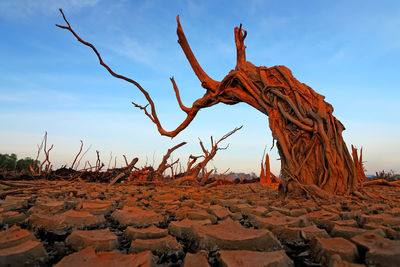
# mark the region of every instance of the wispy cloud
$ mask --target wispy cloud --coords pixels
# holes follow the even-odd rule
[[[28,103],[49,103],[47,102],[56,103],[74,103],[78,100],[76,95],[60,91],[47,89],[39,91],[33,90],[7,90],[2,89],[0,96],[0,103],[16,104],[21,103],[19,104]]]
[[[60,7],[70,12],[75,12],[88,7],[92,7],[98,4],[100,0],[60,0],[56,1],[52,0],[17,0],[19,1],[11,0],[2,0],[0,3],[0,16],[8,18],[28,18],[32,16],[41,15],[46,15],[51,14]]]
[[[143,41],[139,42],[135,39],[127,36],[123,36],[117,45],[108,45],[107,47],[114,52],[118,54],[132,59],[143,64],[153,67],[155,66],[155,63],[158,57],[158,53],[157,49],[153,46],[142,42]]]

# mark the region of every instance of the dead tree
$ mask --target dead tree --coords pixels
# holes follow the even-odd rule
[[[103,61],[98,51],[92,44],[81,39],[71,27],[61,9],[60,11],[67,26],[55,25],[61,28],[68,30],[76,37],[78,41],[90,47],[95,53],[100,63],[114,77],[125,80],[138,88],[143,94],[148,102],[145,106],[132,103],[144,112],[157,127],[160,134],[165,136],[174,137],[187,127],[195,117],[199,110],[221,103],[232,105],[242,102],[246,103],[268,116],[270,129],[275,140],[281,161],[281,192],[287,192],[289,183],[309,185],[316,185],[325,190],[334,193],[351,193],[360,189],[360,169],[356,167],[343,139],[342,132],[345,128],[340,121],[333,116],[333,107],[328,103],[324,101],[324,97],[305,84],[298,81],[287,67],[283,66],[263,67],[258,67],[246,60],[245,47],[244,41],[247,35],[246,31],[242,29],[242,25],[234,29],[234,36],[237,54],[237,60],[235,68],[221,81],[216,81],[209,77],[199,64],[190,47],[177,16],[177,29],[178,41],[192,68],[206,92],[202,97],[194,101],[191,107],[187,107],[182,103],[177,85],[173,77],[171,80],[179,106],[187,115],[183,122],[174,130],[168,131],[163,128],[156,113],[155,105],[148,92],[137,82],[132,79],[116,73],[107,65]]]
[[[40,154],[41,151],[43,147],[45,139],[47,136],[47,130],[44,135],[40,146],[38,144],[37,147],[37,155],[33,165],[34,166],[30,165],[29,168],[32,175],[36,175],[36,170],[40,174],[40,170],[37,170],[38,169],[39,169],[38,163],[40,166],[40,162],[38,161]]]
[[[362,147],[360,150],[360,156],[358,157],[357,149],[352,145],[351,144],[352,151],[352,155],[355,167],[357,170],[357,174],[359,175],[358,180],[362,182],[367,182],[368,180],[365,174],[364,169],[362,157]]]
[[[270,167],[269,156],[267,153],[265,156],[265,150],[261,161],[261,165],[260,182],[261,185],[275,189],[279,186],[278,185],[280,182],[279,178],[278,178],[270,171]],[[265,157],[265,162],[264,159],[264,155]]]
[[[80,148],[75,158],[74,159],[74,160],[71,166],[71,169],[73,169],[76,161],[81,153],[83,148],[83,142],[84,141],[80,140],[81,143]]]
[[[159,180],[163,178],[163,174],[168,168],[173,168],[171,167],[179,162],[179,159],[176,160],[169,164],[168,165],[168,160],[171,155],[171,153],[182,146],[186,144],[186,142],[181,142],[181,143],[169,149],[168,150],[166,154],[164,156],[158,168],[154,171],[153,175],[153,179],[155,180]],[[171,169],[172,170],[172,174],[171,178],[173,175],[173,170]]]
[[[218,150],[224,150],[228,148],[229,144],[224,147],[219,147],[220,142],[226,139],[242,128],[243,126],[236,128],[223,136],[216,142],[214,141],[212,135],[210,138],[211,150],[209,151],[205,148],[202,141],[199,141],[201,148],[203,152],[203,155],[197,156],[190,155],[189,158],[186,171],[183,177],[174,180],[174,184],[180,184],[184,183],[188,181],[196,181],[201,170],[204,174],[201,182],[203,185],[214,170],[207,172],[205,169],[206,166],[215,156]],[[204,160],[194,165],[200,157]]]
[[[121,179],[125,177],[130,177],[130,176],[132,173],[132,169],[135,168],[135,164],[137,163],[139,159],[137,157],[133,158],[131,162],[129,164],[128,162],[125,155],[123,155],[123,156],[125,160],[126,166],[118,169],[115,168],[109,171],[118,171],[118,174],[111,180],[110,185],[110,186],[114,184]]]
[[[46,130],[41,146],[39,147],[38,145],[38,147],[40,150],[43,146],[44,155],[45,153],[45,159],[40,165],[38,169],[38,175],[40,176],[42,171],[47,174],[51,172],[52,168],[52,165],[49,159],[50,153],[54,146],[53,143],[49,149],[47,149],[47,132]],[[31,166],[30,168],[31,172],[35,175],[35,171]],[[36,158],[34,166],[36,167],[36,164],[37,160]],[[39,150],[37,155],[39,156],[40,153]],[[43,166],[45,166],[44,170],[43,167]]]

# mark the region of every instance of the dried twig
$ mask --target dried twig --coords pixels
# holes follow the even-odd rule
[[[79,151],[76,156],[71,166],[71,169],[73,169],[75,163],[80,154],[81,154],[83,146],[83,142],[84,141],[80,140],[81,143]]]

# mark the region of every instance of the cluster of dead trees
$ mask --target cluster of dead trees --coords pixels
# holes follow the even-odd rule
[[[57,170],[53,170],[53,166],[50,160],[50,153],[54,146],[48,147],[47,140],[47,132],[45,132],[42,142],[38,147],[36,158],[30,169],[30,173],[26,172],[2,173],[4,179],[34,179],[63,180],[70,181],[80,179],[87,181],[107,182],[111,185],[120,182],[139,184],[164,183],[168,182],[174,185],[192,184],[212,186],[229,182],[227,171],[222,174],[217,174],[215,169],[208,170],[207,165],[215,156],[217,151],[227,149],[229,145],[224,146],[220,146],[220,143],[241,129],[242,126],[229,132],[216,141],[211,135],[210,140],[210,149],[206,147],[202,140],[198,140],[202,151],[202,155],[190,155],[185,166],[180,162],[180,159],[170,160],[171,156],[174,151],[187,144],[186,142],[182,142],[167,150],[160,163],[157,168],[146,163],[144,167],[136,167],[136,163],[140,160],[136,157],[129,161],[124,154],[125,166],[116,168],[116,159],[114,159],[114,167],[110,167],[113,158],[111,154],[107,170],[105,164],[101,161],[99,151],[96,150],[97,159],[93,166],[88,160],[84,164],[83,168],[79,169],[81,162],[91,147],[89,147],[83,152],[84,145],[82,139],[79,150],[70,166],[64,165]],[[44,159],[38,168],[34,168],[39,160],[41,154],[44,154]],[[165,174],[169,171],[168,175]]]

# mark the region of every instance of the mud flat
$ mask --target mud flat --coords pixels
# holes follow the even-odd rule
[[[382,195],[381,199],[363,199],[352,197],[342,197],[316,202],[310,199],[284,199],[278,196],[276,191],[254,184],[224,185],[208,188],[197,186],[176,186],[160,185],[140,186],[121,184],[110,185],[105,183],[38,181],[41,187],[36,190],[19,190],[0,199],[0,266],[73,266],[239,266],[400,266],[400,187],[374,186],[365,189],[372,195]],[[0,185],[0,194],[18,189],[8,185]],[[20,184],[24,181],[14,181]]]

